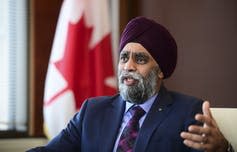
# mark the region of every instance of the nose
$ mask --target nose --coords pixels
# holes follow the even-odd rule
[[[136,64],[133,60],[132,58],[128,58],[130,59],[125,63],[124,67],[124,71],[125,70],[129,72],[137,71],[136,70]]]

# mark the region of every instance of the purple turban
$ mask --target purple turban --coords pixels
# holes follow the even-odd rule
[[[146,48],[159,65],[164,75],[164,79],[170,77],[174,70],[176,66],[177,58],[177,46],[175,40],[166,28],[152,20],[148,19],[144,17],[137,17],[133,19],[126,25],[126,26],[121,36],[119,51],[121,52],[125,45],[130,42],[134,42],[139,43],[145,48]]]

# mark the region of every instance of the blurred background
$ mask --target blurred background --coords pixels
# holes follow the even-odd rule
[[[231,0],[165,0],[107,0],[108,12],[108,21],[111,37],[112,64],[116,76],[116,67],[119,39],[121,32],[129,20],[137,16],[145,16],[153,19],[166,27],[175,38],[178,46],[178,63],[175,71],[169,79],[165,80],[165,84],[168,89],[198,97],[211,102],[212,107],[237,108],[237,103],[235,94],[237,90],[237,45],[237,0]],[[46,75],[49,67],[50,56],[54,40],[56,37],[55,33],[60,14],[62,14],[62,4],[66,1],[60,0],[0,0],[0,67],[1,71],[0,78],[0,151],[24,151],[28,148],[45,144],[47,140],[46,136],[50,138],[47,134],[47,129],[44,129],[47,111],[44,116],[44,100]],[[99,17],[104,20],[106,16],[94,16],[95,19]],[[80,10],[82,6],[78,5],[73,9]],[[88,5],[87,8],[93,5],[93,0]],[[60,29],[64,32],[68,29]],[[86,11],[93,11],[93,9],[89,9]],[[97,9],[106,9],[103,7]],[[74,110],[78,111],[79,107]]]

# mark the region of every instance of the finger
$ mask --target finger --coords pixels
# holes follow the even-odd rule
[[[189,126],[188,130],[190,133],[202,135],[204,134],[209,135],[210,133],[210,128],[209,127],[205,127],[194,125],[190,125],[192,126]]]
[[[190,140],[185,139],[183,142],[186,146],[199,150],[205,150],[206,148],[205,144],[203,144],[198,142],[194,142]]]
[[[203,106],[202,104],[203,115],[206,116],[207,116],[207,118],[209,117],[211,119],[205,119],[203,120],[206,122],[203,122],[205,127],[205,125],[207,125],[217,127],[218,126],[211,112],[210,107],[210,102],[208,101],[204,101]]]
[[[195,149],[207,152],[208,151],[213,151],[212,148],[213,150],[212,145],[213,144],[206,144],[195,142],[188,140],[184,140],[183,143],[187,146],[192,148]]]
[[[207,143],[208,138],[204,135],[206,134],[198,135],[199,134],[194,134],[187,132],[182,132],[180,135],[183,139],[188,140],[195,142],[203,143]]]
[[[203,105],[202,106],[203,114],[206,116],[210,116],[208,117],[213,118],[210,110],[210,105],[209,101],[204,101]]]
[[[204,127],[209,126],[214,126],[212,123],[212,118],[211,118],[208,116],[201,114],[196,114],[195,117],[196,120],[202,122],[204,125]]]

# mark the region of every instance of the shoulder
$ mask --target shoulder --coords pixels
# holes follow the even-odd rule
[[[116,94],[112,96],[98,96],[89,98],[86,100],[94,102],[95,101],[102,101],[100,102],[104,101],[113,100],[119,97],[121,95],[118,94]]]
[[[85,100],[84,102],[90,105],[103,105],[110,104],[116,101],[116,100],[120,100],[120,98],[121,98],[119,94],[115,94],[117,95],[109,96],[102,96],[92,97]]]
[[[92,97],[85,100],[82,105],[79,111],[80,112],[77,112],[74,118],[75,120],[81,119],[86,116],[90,116],[94,117],[94,118],[98,116],[102,113],[108,108],[109,108],[115,104],[115,103],[119,103],[118,101],[122,102],[119,94],[117,94],[113,96],[102,96]]]
[[[196,97],[189,95],[174,91],[168,91],[172,98],[175,100],[186,102],[202,102],[203,100],[197,97]]]
[[[164,86],[161,91],[161,94],[163,94],[163,99],[167,101],[163,101],[166,102],[173,103],[170,105],[176,109],[182,110],[184,109],[188,110],[195,109],[199,111],[203,108],[202,107],[203,100],[199,98],[193,96],[178,92],[174,91],[167,90]]]
[[[202,102],[203,100],[199,98],[193,96],[178,92],[167,89],[165,86],[162,86],[160,89],[159,95],[160,93],[161,95],[159,96],[162,96],[167,99],[177,102],[178,101],[186,103],[187,102]]]
[[[101,96],[93,97],[86,99],[83,103],[82,108],[81,106],[80,111],[85,111],[83,110],[90,111],[105,109],[113,105],[116,103],[117,103],[117,104],[122,102],[121,96],[118,94],[117,94],[113,96]]]
[[[178,109],[181,110],[185,111],[187,113],[200,113],[202,112],[202,108],[203,100],[197,97],[196,97],[189,95],[173,91],[169,91],[169,93],[173,101],[173,106]]]

